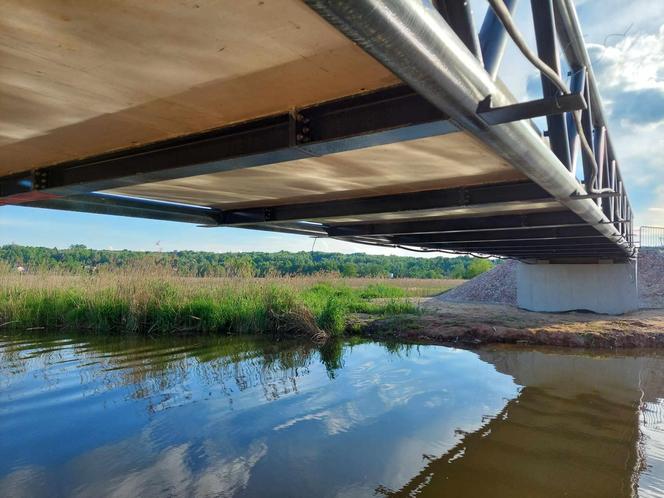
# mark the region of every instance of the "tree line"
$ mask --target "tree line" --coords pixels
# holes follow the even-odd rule
[[[156,267],[168,270],[181,275],[202,277],[211,276],[228,276],[251,277],[312,275],[322,273],[331,273],[346,277],[440,278],[471,278],[492,268],[495,262],[468,256],[423,258],[415,257],[372,255],[361,253],[348,254],[319,252],[272,252],[220,253],[195,251],[151,252],[123,250],[108,250],[90,249],[83,245],[73,245],[66,249],[11,245],[0,246],[0,261],[11,268],[29,272],[54,270],[74,273]]]

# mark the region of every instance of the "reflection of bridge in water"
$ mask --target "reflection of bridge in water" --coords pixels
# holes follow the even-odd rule
[[[116,492],[119,481],[132,486],[132,496],[163,496],[166,488],[173,495],[202,495],[196,485],[215,483],[214,491],[238,489],[238,496],[335,496],[346,491],[351,496],[370,496],[374,490],[395,496],[629,496],[638,477],[641,492],[649,487],[661,492],[661,448],[640,436],[664,443],[664,426],[661,415],[664,363],[662,355],[643,355],[495,347],[471,352],[431,346],[420,349],[396,344],[330,342],[318,349],[297,341],[272,341],[266,338],[153,338],[48,336],[43,333],[4,339],[0,344],[0,370],[4,381],[0,407],[0,426],[5,429],[0,467],[39,463],[39,444],[62,457],[55,466],[35,467],[25,480],[6,480],[0,468],[1,496],[51,496],[60,481],[62,493],[73,494],[80,484],[80,468],[91,495]],[[70,441],[82,434],[90,434],[81,442],[74,465],[68,459]],[[639,477],[638,452],[645,452],[647,469]],[[49,410],[35,410],[35,404],[48,399]],[[73,392],[79,392],[76,403],[86,409],[71,407]],[[60,443],[43,442],[52,432]],[[24,382],[36,387],[22,395]]]
[[[493,0],[478,33],[467,2],[460,0],[419,1],[325,0],[266,2],[199,1],[195,9],[176,1],[161,2],[159,10],[144,9],[141,2],[105,6],[102,17],[91,4],[59,1],[17,3],[0,22],[8,36],[0,85],[3,122],[0,140],[0,203],[284,232],[429,251],[459,251],[501,255],[530,262],[585,263],[593,267],[565,272],[562,265],[523,269],[520,304],[531,309],[585,308],[619,313],[635,306],[635,270],[625,263],[633,259],[632,214],[572,0],[532,2],[534,26],[516,27],[510,18],[516,1]],[[542,99],[519,103],[497,78],[508,37],[518,40],[521,29],[534,29],[537,55],[521,44],[525,56],[540,70]],[[41,19],[39,38],[28,27],[23,18]],[[569,300],[553,299],[552,295],[574,295]],[[542,117],[543,131],[532,120]]]
[[[642,403],[657,402],[664,395],[663,380],[664,364],[662,358],[652,357],[608,356],[600,360],[589,356],[510,350],[508,354],[499,350],[480,351],[481,359],[494,365],[498,371],[514,377],[515,382],[524,386],[517,397],[507,402],[504,408],[475,432],[463,434],[458,444],[441,456],[425,456],[430,462],[402,488],[395,490],[379,487],[376,492],[388,496],[480,496],[511,497],[519,493],[532,497],[567,496],[633,496],[641,467],[639,413]],[[588,467],[602,469],[603,480],[598,482],[596,473],[588,476]]]

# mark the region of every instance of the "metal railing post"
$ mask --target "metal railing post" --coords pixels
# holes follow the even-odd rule
[[[602,126],[595,130],[594,143],[593,147],[595,152],[595,158],[598,168],[596,182],[597,180],[597,186],[600,190],[603,186],[604,174],[604,165],[606,154],[605,155],[606,147],[606,127]],[[598,198],[597,201],[598,206],[602,207],[602,198]]]
[[[593,133],[594,129],[592,119],[592,111],[589,85],[586,85],[585,97],[587,104],[587,109],[583,110],[581,119],[584,133],[593,152],[593,155],[597,155],[594,146]],[[592,178],[593,165],[591,159],[584,154],[583,155],[582,160],[584,175],[584,182],[586,190],[590,192],[595,189],[596,185]]]
[[[568,137],[568,142],[570,158],[570,170],[574,175],[576,174],[577,158],[580,147],[580,139],[574,121],[573,113],[566,113],[566,121]],[[572,74],[570,80],[570,88],[571,92],[576,93],[585,94],[586,78],[586,72],[585,68],[581,68]],[[586,100],[586,106],[590,105]]]
[[[560,76],[561,72],[555,28],[552,0],[531,0],[531,6],[534,24],[538,56]],[[564,115],[548,115],[547,124],[549,140],[553,152],[568,170],[572,170],[567,126]],[[542,73],[541,78],[543,97],[554,97],[559,95],[561,91]]]

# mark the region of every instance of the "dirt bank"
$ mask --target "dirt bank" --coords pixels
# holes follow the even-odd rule
[[[587,313],[538,313],[521,310],[511,305],[475,303],[452,303],[433,298],[419,300],[423,310],[422,315],[381,319],[362,323],[363,332],[374,337],[394,337],[403,340],[432,343],[451,344],[516,343],[573,347],[612,348],[664,347],[664,310],[643,310],[617,317]]]

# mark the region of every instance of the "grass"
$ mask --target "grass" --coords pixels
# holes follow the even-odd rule
[[[395,280],[381,281],[353,278],[349,285],[345,280],[324,278],[278,278],[252,279],[176,277],[170,274],[156,275],[152,272],[126,274],[112,273],[84,276],[48,274],[40,275],[19,275],[0,272],[0,329],[18,329],[73,330],[107,334],[145,334],[149,335],[194,333],[209,334],[255,334],[266,333],[340,335],[345,331],[353,314],[359,313],[380,316],[392,316],[418,312],[417,307],[405,298],[437,293],[443,286],[415,287],[412,281],[394,285]]]

